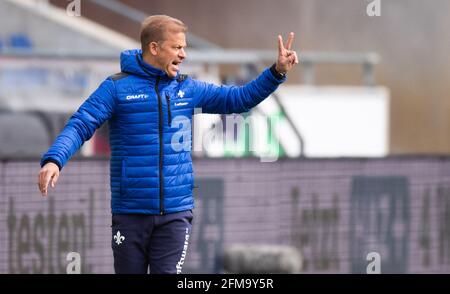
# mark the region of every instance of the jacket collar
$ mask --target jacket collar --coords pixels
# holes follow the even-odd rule
[[[177,77],[172,78],[168,76],[166,72],[151,65],[147,63],[143,60],[142,53],[141,49],[136,49],[132,50],[126,50],[121,53],[121,71],[128,73],[145,77],[149,77],[154,78],[159,77],[165,79],[176,79]],[[177,76],[179,75],[177,72]]]

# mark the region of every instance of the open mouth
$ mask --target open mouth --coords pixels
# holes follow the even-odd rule
[[[171,70],[178,71],[180,70],[179,66],[181,62],[176,61],[172,61],[171,66]]]
[[[178,72],[179,70],[179,66],[181,63],[181,61],[174,61],[172,62],[171,63],[169,69],[171,71]]]

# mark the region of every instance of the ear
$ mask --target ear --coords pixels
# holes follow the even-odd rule
[[[156,56],[158,53],[158,43],[156,42],[150,42],[148,45],[148,51],[149,51],[151,55]]]

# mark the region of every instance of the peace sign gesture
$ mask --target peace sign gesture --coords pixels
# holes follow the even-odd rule
[[[294,34],[292,31],[289,35],[288,40],[286,46],[283,45],[283,40],[281,35],[278,35],[278,58],[275,69],[278,73],[285,74],[289,71],[294,67],[294,65],[299,63],[297,55],[295,51],[290,49],[292,45],[294,38]]]

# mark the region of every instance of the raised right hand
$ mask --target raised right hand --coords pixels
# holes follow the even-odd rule
[[[284,46],[282,36],[278,34],[278,59],[276,63],[276,71],[279,73],[285,74],[292,69],[295,65],[299,63],[299,59],[298,59],[296,51],[290,49],[294,40],[294,34],[292,31],[289,35],[286,46]]]

